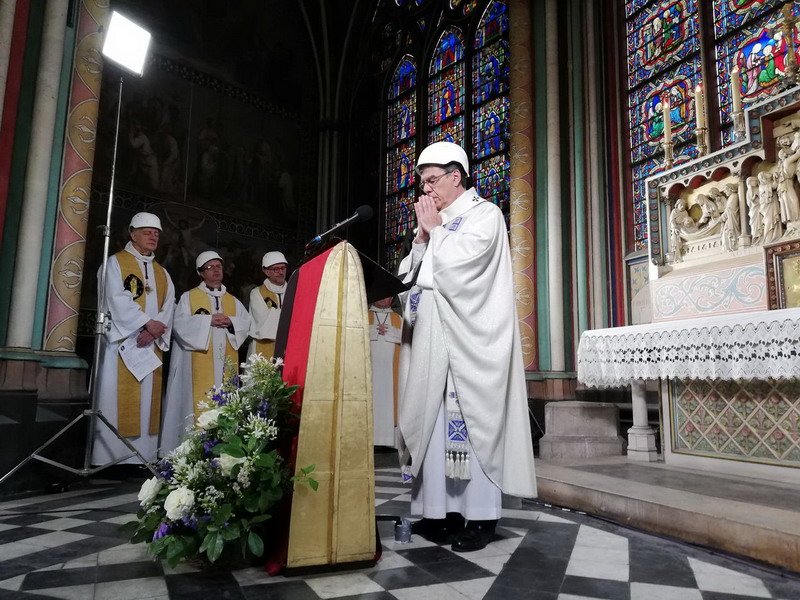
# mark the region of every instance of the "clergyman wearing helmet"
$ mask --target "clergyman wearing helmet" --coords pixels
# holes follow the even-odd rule
[[[454,551],[475,551],[490,543],[501,512],[501,493],[523,497],[536,497],[536,487],[522,353],[514,299],[512,266],[505,221],[500,208],[485,200],[468,184],[469,162],[465,149],[451,142],[435,142],[421,151],[416,168],[420,189],[415,207],[418,226],[410,253],[400,263],[399,274],[412,289],[405,295],[403,345],[401,351],[399,422],[404,475],[413,480],[411,514],[424,517],[412,524],[412,532],[442,543],[451,543]]]

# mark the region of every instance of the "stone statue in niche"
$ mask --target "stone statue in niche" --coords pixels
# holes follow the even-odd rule
[[[758,176],[758,209],[761,215],[761,242],[766,244],[776,241],[782,237],[783,233],[783,229],[780,217],[780,207],[776,193],[777,185],[777,174],[769,171],[762,171]]]
[[[751,176],[746,179],[746,202],[748,207],[748,211],[750,230],[753,244],[760,243],[763,232],[763,222],[759,205],[759,198],[758,194],[759,182],[757,176]]]
[[[787,225],[788,229],[800,229],[800,198],[797,191],[796,182],[798,178],[798,162],[800,158],[800,131],[795,131],[790,134],[783,135],[777,139],[778,154],[777,173],[777,188],[781,222]]]
[[[676,202],[670,214],[669,222],[670,226],[669,234],[670,240],[670,249],[672,253],[674,262],[680,262],[682,258],[685,235],[697,232],[698,227],[696,223],[689,214],[686,202],[683,198],[679,198]]]
[[[721,233],[721,239],[723,247],[726,251],[734,251],[737,247],[737,240],[741,232],[739,213],[739,191],[738,184],[734,183],[729,183],[724,186],[723,192],[720,192],[724,200],[724,208],[720,219],[722,224]]]

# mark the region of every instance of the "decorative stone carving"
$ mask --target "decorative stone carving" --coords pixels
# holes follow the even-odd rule
[[[798,178],[798,171],[797,166],[800,159],[800,130],[796,130],[791,133],[777,138],[778,155],[777,180],[777,187],[781,221],[790,230],[800,230],[800,200],[796,185]]]
[[[739,189],[737,184],[733,183],[729,183],[724,186],[723,192],[719,192],[724,200],[724,206],[722,214],[720,218],[721,224],[721,238],[723,248],[727,251],[734,251],[737,247],[737,241],[741,232],[739,208]]]
[[[783,234],[783,229],[780,218],[780,208],[776,192],[777,188],[777,174],[770,171],[763,171],[758,174],[758,209],[761,215],[761,243],[769,243],[779,240]]]

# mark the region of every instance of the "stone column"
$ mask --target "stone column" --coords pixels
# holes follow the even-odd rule
[[[655,440],[655,433],[648,423],[648,419],[645,389],[645,382],[641,380],[631,382],[631,390],[633,417],[633,425],[628,431],[628,444],[627,455],[630,460],[653,462],[657,460],[657,454]]]
[[[547,133],[548,138],[547,157],[547,222],[548,302],[550,333],[551,371],[565,371],[564,308],[563,279],[562,228],[562,203],[560,133],[559,81],[564,72],[560,65],[558,52],[559,38],[557,12],[558,0],[547,0],[545,10],[546,28],[547,32],[546,39]]]
[[[66,20],[69,3],[62,0],[48,0],[45,9],[41,49],[36,84],[30,141],[22,205],[22,212],[12,288],[7,345],[11,347],[31,348],[38,276],[41,265],[42,233],[45,216],[57,105],[66,30]]]
[[[748,233],[750,229],[748,215],[748,208],[746,196],[746,178],[745,174],[740,172],[738,175],[739,179],[738,183],[739,193],[739,206],[740,228],[740,234],[737,240],[737,248],[742,248],[750,246],[752,242],[752,232]]]
[[[537,366],[536,300],[534,277],[535,220],[534,207],[534,179],[535,157],[533,146],[533,93],[531,31],[531,10],[527,0],[511,0],[509,4],[510,24],[509,36],[511,61],[510,70],[510,163],[510,239],[514,276],[514,291],[522,345],[524,369],[535,370]]]
[[[3,107],[7,77],[7,71],[9,63],[11,48],[15,13],[17,0],[0,0],[0,122],[2,121]]]

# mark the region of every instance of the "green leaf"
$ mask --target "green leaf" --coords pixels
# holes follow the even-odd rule
[[[207,549],[207,555],[209,559],[212,563],[218,559],[221,554],[224,547],[225,540],[220,536],[216,536],[214,540],[212,545]]]
[[[257,524],[265,521],[272,518],[272,516],[268,514],[261,514],[250,519],[250,524]]]
[[[135,521],[130,521],[123,524],[119,527],[119,532],[129,537],[133,535],[140,527],[140,521],[134,520]]]
[[[318,481],[312,478],[308,478],[308,484],[311,488],[313,491],[317,491],[319,485]]]
[[[315,470],[315,464],[311,464],[303,468],[301,468],[301,472],[305,475],[308,475]]]
[[[218,536],[217,532],[208,532],[204,538],[199,550],[200,553],[207,550],[215,541]]]
[[[218,525],[223,525],[227,521],[228,521],[232,513],[232,506],[228,503],[220,506],[215,513],[214,518],[214,522]]]
[[[228,541],[237,539],[240,535],[240,530],[239,525],[234,523],[234,524],[229,525],[226,529],[222,530],[222,536],[224,540]]]
[[[132,544],[150,541],[154,532],[153,530],[150,530],[143,527],[134,533],[130,540]]]
[[[248,547],[253,554],[258,557],[262,556],[264,549],[263,541],[261,537],[256,533],[251,531],[248,536]]]

